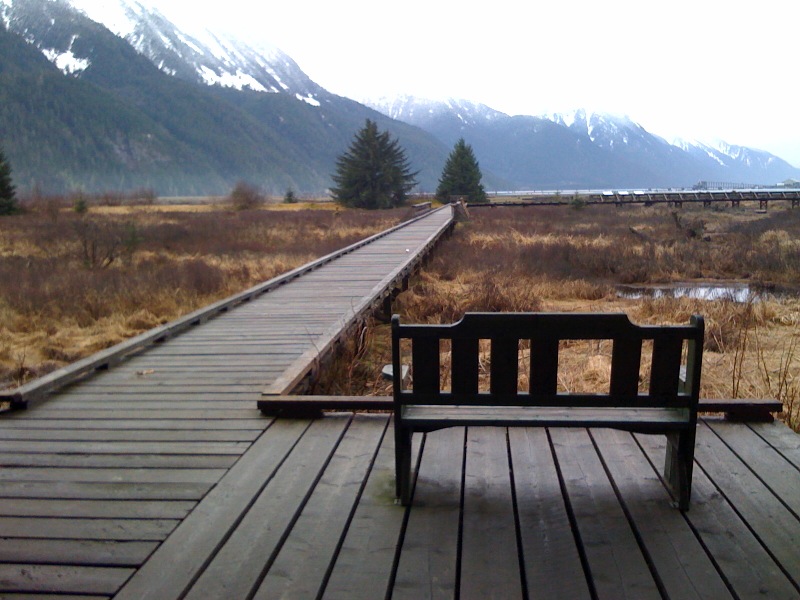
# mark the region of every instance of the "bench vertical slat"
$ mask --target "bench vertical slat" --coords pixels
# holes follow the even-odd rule
[[[553,394],[557,393],[559,340],[555,338],[532,338],[530,353],[530,394]]]
[[[461,339],[457,338],[452,340],[452,358],[451,389],[454,394],[477,394],[479,389],[479,364],[478,360],[479,350],[479,339],[474,338]]]
[[[654,396],[674,397],[677,395],[680,382],[681,354],[683,341],[681,337],[659,337],[654,340],[653,353],[651,367],[650,394]]]
[[[491,344],[490,393],[495,394],[505,394],[516,395],[518,390],[518,362],[519,340],[515,338],[491,338]]]
[[[617,338],[613,343],[610,388],[610,395],[621,397],[635,397],[638,393],[638,385],[640,369],[642,346],[642,338]]]
[[[413,338],[412,343],[412,361],[413,389],[415,393],[425,393],[438,394],[440,390],[440,363],[439,340],[435,338]]]

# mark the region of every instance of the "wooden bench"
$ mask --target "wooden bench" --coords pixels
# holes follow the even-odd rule
[[[396,464],[396,494],[404,506],[411,501],[411,440],[414,432],[429,432],[452,426],[482,426],[601,427],[668,436],[664,477],[680,510],[689,509],[704,333],[704,318],[694,315],[687,326],[636,326],[624,314],[468,313],[458,322],[451,325],[427,325],[401,324],[398,314],[392,317],[393,371],[399,374],[410,344],[411,386],[407,390],[400,378],[394,378],[393,390]],[[557,391],[560,342],[572,340],[611,340],[612,346],[610,386],[606,390],[593,393],[566,393]],[[442,340],[450,340],[450,390],[441,387]],[[530,355],[529,389],[520,391],[518,385],[521,348]],[[488,385],[480,386],[481,340],[488,340]],[[649,381],[645,393],[639,391],[642,358],[650,355]]]

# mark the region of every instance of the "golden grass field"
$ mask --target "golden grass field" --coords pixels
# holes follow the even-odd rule
[[[258,210],[236,211],[222,204],[174,206],[91,206],[86,214],[78,214],[69,207],[36,206],[21,215],[0,219],[0,387],[17,385],[266,280],[392,226],[408,215],[408,211],[362,212],[337,210],[334,204],[269,205]]]
[[[637,323],[685,323],[694,312],[707,318],[702,394],[707,397],[771,397],[783,400],[794,428],[798,427],[800,300],[796,294],[744,303],[677,298],[627,299],[618,296],[616,285],[700,281],[742,281],[772,289],[796,286],[800,280],[800,211],[776,208],[763,215],[750,208],[704,210],[659,208],[541,207],[472,210],[472,220],[460,224],[394,304],[405,322],[454,322],[467,310],[625,312]],[[83,215],[67,207],[37,206],[22,215],[0,219],[0,382],[6,386],[18,384],[244,289],[391,226],[409,214],[407,210],[376,212],[341,210],[333,204],[272,204],[256,210],[236,211],[223,204],[123,206],[93,206]],[[390,362],[388,325],[375,323],[354,338],[317,385],[316,392],[354,394],[389,394],[391,388],[380,376],[380,367]],[[576,391],[608,381],[610,349],[587,343],[571,345],[563,351],[559,373],[562,390]]]
[[[777,397],[784,402],[797,429],[800,388],[800,298],[795,293],[776,299],[767,294],[752,302],[712,301],[672,297],[629,299],[618,296],[616,285],[698,281],[743,281],[764,286],[767,290],[792,286],[800,282],[800,211],[775,211],[766,216],[747,209],[674,212],[665,208],[537,208],[473,209],[471,222],[459,224],[453,236],[441,245],[429,265],[413,280],[408,291],[398,297],[394,309],[405,322],[456,322],[465,311],[512,311],[625,312],[638,324],[686,324],[693,313],[702,314],[707,320],[702,395],[715,398]],[[380,367],[390,362],[389,325],[376,324],[349,348],[349,353],[319,386],[319,392],[358,394],[391,394],[390,385],[379,377]],[[571,345],[560,353],[559,380],[562,391],[587,391],[593,386],[607,384],[610,376],[610,347],[588,342]]]

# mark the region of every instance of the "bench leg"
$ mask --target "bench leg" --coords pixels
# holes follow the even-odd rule
[[[676,501],[677,507],[682,511],[688,511],[690,502],[696,429],[693,428],[682,432],[668,433],[664,473],[664,477]]]
[[[411,440],[412,434],[411,430],[404,427],[395,426],[395,450],[396,472],[396,497],[400,500],[402,505],[406,506],[410,503],[411,487]]]

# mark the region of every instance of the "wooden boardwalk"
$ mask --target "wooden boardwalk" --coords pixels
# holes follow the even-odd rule
[[[129,408],[141,401],[135,394],[118,400],[120,408],[99,408],[95,419],[75,418],[78,404],[110,405],[101,395],[73,391],[50,407],[43,405],[4,423],[0,547],[0,590],[4,593],[72,593],[81,597],[152,598],[526,598],[800,598],[800,442],[797,435],[781,424],[740,425],[710,420],[699,427],[692,508],[685,516],[670,506],[668,494],[658,477],[664,454],[664,438],[603,430],[456,428],[416,437],[419,466],[413,506],[406,510],[394,502],[393,436],[388,416],[337,414],[314,420],[267,419],[258,415],[253,394],[234,393],[215,399],[175,393],[164,399],[174,405],[168,415]]]
[[[300,357],[326,344],[342,315],[361,307],[361,301],[345,297],[331,281],[344,281],[361,297],[406,268],[397,264],[355,256],[346,275],[328,280],[321,270],[312,272],[310,292],[291,292],[304,276],[47,398],[0,419],[0,598],[254,598],[742,598],[799,598],[800,588],[800,437],[781,424],[738,425],[706,420],[699,429],[692,508],[685,516],[671,507],[660,476],[665,439],[603,430],[455,428],[415,437],[418,472],[413,506],[406,509],[394,503],[394,452],[390,418],[384,414],[331,414],[321,419],[272,419],[255,409],[266,385],[273,390],[305,376]],[[386,256],[414,253],[409,230],[386,244]],[[439,228],[425,219],[416,246],[425,245]],[[372,264],[383,264],[378,282],[360,281]],[[294,347],[295,339],[310,340],[307,347]],[[304,311],[307,319],[293,322],[294,315]],[[327,308],[311,308],[315,297]],[[278,333],[268,344],[261,337]]]

